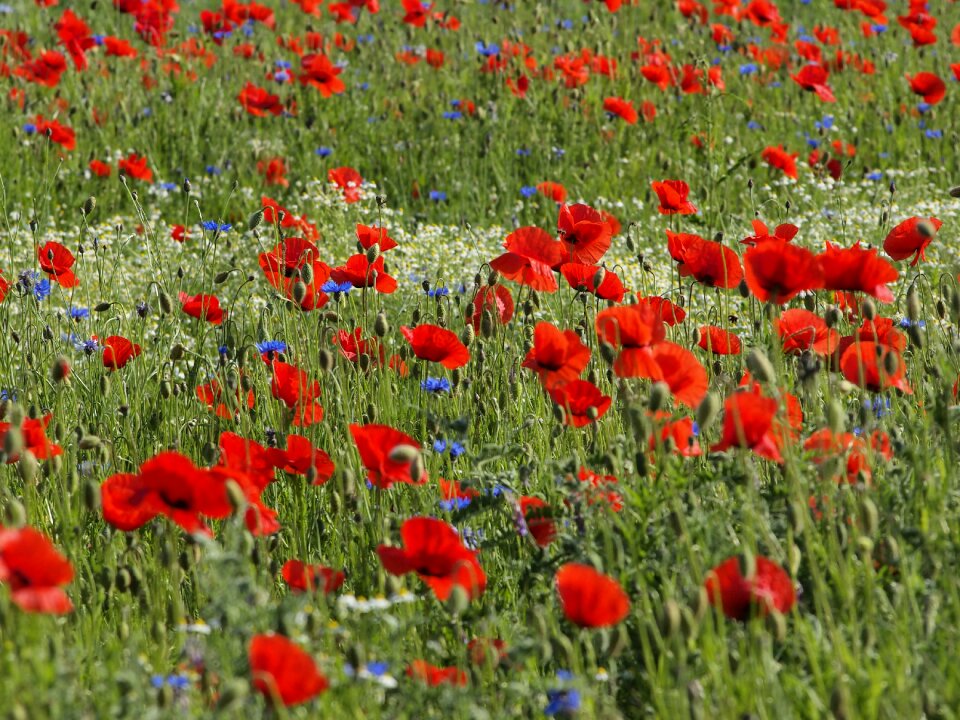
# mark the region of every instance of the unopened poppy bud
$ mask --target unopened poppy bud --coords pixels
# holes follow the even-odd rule
[[[371,360],[369,355],[365,354],[359,356],[358,363],[360,369],[364,372],[368,371],[371,365]]]
[[[791,543],[787,552],[787,568],[791,577],[796,577],[802,560],[802,552],[796,543]]]
[[[682,618],[680,607],[676,601],[671,598],[665,601],[661,614],[659,626],[662,636],[666,639],[674,637],[681,628]]]
[[[889,191],[891,195],[892,195],[896,193],[896,187],[895,182],[891,180],[890,184],[889,185]]]
[[[306,296],[307,290],[306,284],[298,280],[293,285],[291,291],[291,296],[294,302],[298,305],[301,305]]]
[[[89,196],[84,202],[81,209],[84,216],[88,216],[92,214],[96,207],[97,202],[95,196]]]
[[[500,278],[499,272],[495,270],[491,270],[488,276],[487,281],[487,285],[491,286],[491,287],[496,285]]]
[[[366,250],[366,258],[368,263],[374,263],[380,256],[381,252],[379,243],[375,243]]]
[[[39,475],[40,467],[39,462],[30,450],[24,450],[20,455],[18,465],[19,472],[24,481],[28,483],[33,483]]]
[[[328,349],[322,349],[319,354],[319,364],[321,371],[328,372],[333,368],[334,362],[333,354]]]
[[[224,683],[220,686],[219,695],[217,699],[216,707],[218,711],[231,711],[241,707],[248,694],[248,682],[238,679],[234,679]]]
[[[960,186],[956,186],[956,187],[951,188],[949,192],[950,196],[954,198],[960,198]]]
[[[868,497],[862,497],[860,504],[860,516],[862,531],[865,535],[873,537],[877,533],[879,526],[879,512],[873,500]]]
[[[83,489],[83,503],[86,510],[91,513],[96,513],[101,508],[101,489],[99,483],[89,478],[84,484]]]
[[[23,527],[26,523],[26,511],[24,506],[20,501],[15,498],[11,498],[5,507],[3,515],[4,519],[4,525],[9,527],[18,528]]]
[[[493,314],[490,309],[485,307],[481,315],[481,321],[480,325],[481,335],[484,338],[490,338],[494,333],[495,326]]]
[[[388,320],[384,312],[380,311],[376,316],[374,324],[374,332],[377,337],[383,338],[389,333],[390,327]]]
[[[171,348],[169,356],[172,361],[177,361],[183,358],[185,353],[185,349],[183,345],[178,343]]]
[[[468,324],[464,329],[460,337],[461,341],[465,346],[469,347],[473,342],[475,338],[475,331],[473,325]]]
[[[599,416],[599,411],[597,407],[593,406],[589,406],[587,409],[587,417],[592,421],[596,421]]]
[[[657,381],[651,387],[648,402],[648,409],[653,412],[660,410],[668,403],[671,393],[669,385],[661,381]]]
[[[812,312],[816,309],[816,296],[812,294],[808,294],[803,297],[803,302],[805,309]]]
[[[61,356],[55,360],[51,368],[51,378],[56,383],[62,382],[69,376],[71,368],[67,359]]]
[[[87,434],[82,437],[78,443],[79,450],[91,450],[97,448],[101,445],[101,441],[98,436],[91,434]]]
[[[446,601],[446,608],[451,615],[458,616],[464,613],[469,606],[469,595],[466,589],[460,585],[454,585],[452,590]]]
[[[24,445],[24,441],[22,433],[18,426],[11,425],[4,437],[3,450],[4,454],[10,459],[19,455],[23,449]]]
[[[300,277],[304,283],[308,286],[313,283],[315,275],[313,266],[310,264],[304,264],[300,269]]]
[[[163,399],[168,399],[172,394],[172,386],[170,382],[166,380],[160,382],[160,394]]]
[[[227,280],[231,274],[232,270],[228,270],[217,273],[214,277],[214,284],[221,284]]]
[[[835,397],[827,403],[826,413],[827,423],[831,431],[836,434],[843,432],[846,419],[846,415],[840,402]]]
[[[835,306],[831,306],[824,312],[824,321],[828,328],[836,327],[842,319],[842,313],[839,308]]]
[[[617,356],[617,352],[613,345],[606,341],[602,340],[599,347],[602,359],[609,364],[612,364],[615,360]]]
[[[185,275],[185,273],[181,265],[177,269],[177,275],[178,279],[182,279]]]
[[[864,319],[873,321],[877,314],[876,304],[871,299],[867,298],[861,303],[861,314]]]
[[[163,314],[168,314],[172,313],[173,307],[171,298],[167,293],[161,290],[158,294],[158,300],[160,309]]]
[[[936,303],[936,312],[939,319],[943,320],[946,315],[946,305],[941,297]]]
[[[892,351],[887,351],[883,356],[883,365],[886,373],[891,376],[895,375],[899,367],[899,361],[896,353]]]
[[[917,231],[922,237],[931,238],[937,233],[937,228],[927,219],[926,219],[917,224]]]
[[[721,404],[719,396],[714,392],[708,392],[696,409],[696,420],[701,432],[710,426],[714,421],[719,413]]]
[[[410,466],[410,474],[411,480],[415,483],[419,483],[424,477],[426,472],[422,455],[418,452]]]
[[[226,483],[226,490],[228,501],[235,514],[239,514],[245,511],[247,504],[246,498],[242,489],[236,481],[229,479]]]
[[[182,189],[183,193],[188,194],[191,192],[191,184],[189,179],[184,178],[182,185]]]
[[[748,549],[743,549],[745,550],[738,555],[738,560],[741,576],[746,579],[750,579],[754,577],[756,573],[756,559],[754,553]]]
[[[420,451],[417,447],[407,444],[399,444],[390,451],[388,457],[391,462],[402,463],[412,462],[420,455]]]
[[[746,359],[746,365],[755,379],[761,382],[772,383],[776,378],[776,374],[770,361],[764,352],[759,348],[753,348],[748,355]]]
[[[920,318],[921,304],[919,294],[914,286],[911,286],[907,294],[907,316],[911,321],[915,322]]]
[[[592,285],[594,289],[599,288],[605,278],[607,272],[605,268],[599,267],[593,276],[592,281]]]
[[[248,230],[251,231],[255,230],[262,222],[264,218],[264,213],[263,208],[255,212],[249,217],[248,222]]]

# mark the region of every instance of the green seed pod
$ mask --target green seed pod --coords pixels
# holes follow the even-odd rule
[[[248,231],[252,231],[259,227],[263,221],[264,217],[264,213],[263,208],[255,212],[249,216],[247,225],[248,227]]]
[[[491,270],[488,276],[487,281],[487,285],[491,286],[491,287],[495,286],[498,282],[500,278],[500,274],[495,270]]]
[[[651,387],[648,402],[648,409],[652,412],[657,412],[667,405],[670,399],[671,394],[670,387],[664,382],[660,381],[654,383]]]
[[[388,320],[384,312],[380,311],[376,316],[374,324],[374,332],[377,337],[383,338],[390,332],[390,326]]]
[[[868,298],[861,303],[861,314],[863,318],[870,321],[874,320],[877,314],[877,309],[875,304],[872,299]]]
[[[242,489],[238,483],[233,480],[228,480],[226,484],[226,489],[228,500],[235,514],[239,515],[246,511],[247,504],[246,497]]]
[[[4,509],[4,525],[14,528],[22,528],[26,523],[27,518],[25,508],[21,502],[15,498],[11,498],[7,503]]]
[[[806,524],[807,510],[803,503],[799,501],[791,501],[788,506],[788,519],[792,530],[795,535],[801,535]]]
[[[954,198],[960,198],[960,186],[952,187],[949,191],[950,196]]]
[[[302,266],[299,271],[301,280],[308,286],[313,283],[315,275],[313,266],[308,263]]]
[[[602,359],[608,364],[612,365],[617,356],[617,352],[613,345],[605,341],[601,341],[599,347]]]
[[[296,305],[301,305],[307,294],[307,287],[305,283],[298,279],[293,285],[291,291],[291,296]]]
[[[746,359],[747,366],[754,378],[760,382],[771,383],[776,380],[776,374],[773,367],[765,353],[759,348],[753,348],[748,355]]]
[[[84,216],[90,216],[96,208],[97,204],[96,196],[89,196],[84,202],[81,209]]]
[[[163,399],[169,399],[172,394],[172,386],[169,380],[163,380],[160,384],[160,394]]]
[[[907,316],[912,322],[916,322],[919,319],[921,311],[921,302],[919,294],[916,289],[912,284],[907,294]]]
[[[221,284],[225,282],[229,277],[232,271],[233,270],[228,270],[217,273],[214,277],[214,284]]]
[[[796,577],[802,561],[802,553],[799,547],[794,543],[791,544],[787,552],[787,566],[791,577]]]
[[[785,616],[781,613],[777,611],[772,611],[766,617],[767,628],[777,643],[781,643],[786,640],[787,632],[787,624]]]
[[[883,366],[886,373],[892,376],[896,373],[899,367],[899,361],[895,352],[888,351],[883,354]]]
[[[4,438],[3,451],[8,457],[16,457],[23,451],[24,445],[24,439],[21,431],[19,427],[15,425],[11,425]]]
[[[842,312],[837,306],[829,306],[824,313],[824,321],[828,328],[836,327],[839,324],[843,317]]]
[[[832,398],[828,403],[826,409],[826,414],[827,424],[831,431],[836,434],[843,432],[846,420],[846,415],[841,404],[836,398]]]
[[[485,307],[482,312],[480,325],[481,337],[485,338],[489,338],[494,334],[495,328],[494,316],[490,308]]]
[[[365,255],[368,263],[372,264],[380,257],[381,251],[379,243],[375,243],[367,249]]]
[[[176,362],[183,358],[185,353],[185,349],[183,345],[177,342],[171,349],[169,354],[170,360]]]
[[[472,324],[467,324],[460,336],[461,341],[465,346],[469,347],[473,342],[475,338],[475,332],[474,328]]]
[[[847,720],[851,719],[850,708],[851,701],[849,691],[842,679],[838,679],[831,694],[830,708],[834,720]]]
[[[173,309],[172,301],[169,295],[165,291],[161,290],[158,293],[158,301],[159,307],[162,313],[168,315],[172,313]]]

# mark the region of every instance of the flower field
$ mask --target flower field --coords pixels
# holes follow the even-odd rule
[[[952,0],[292,0],[17,0],[0,4],[0,346],[0,713],[9,718],[303,718],[956,718],[960,704],[960,473],[960,333],[959,3]]]

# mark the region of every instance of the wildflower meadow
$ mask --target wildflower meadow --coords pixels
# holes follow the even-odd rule
[[[0,716],[7,718],[277,718],[892,719],[960,718],[960,250],[960,2],[935,0],[0,0]]]

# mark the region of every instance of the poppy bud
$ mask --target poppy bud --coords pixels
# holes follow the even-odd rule
[[[55,360],[51,369],[51,378],[56,383],[62,382],[64,380],[69,376],[70,370],[70,365],[66,358],[61,356]]]
[[[750,292],[746,280],[742,279],[741,280],[738,285],[738,291],[739,295],[743,298],[749,297]]]
[[[777,642],[781,642],[785,641],[787,633],[787,627],[785,615],[777,611],[771,611],[766,617],[767,628]]]
[[[177,275],[178,279],[183,279],[183,278],[185,274],[183,269],[180,265],[177,270]]]
[[[705,693],[702,685],[698,680],[694,680],[687,684],[687,694],[690,713],[690,720],[701,720],[705,717],[704,710],[704,701]]]
[[[491,286],[491,287],[496,285],[500,278],[499,272],[495,270],[491,270],[488,276],[487,281],[487,285]]]
[[[375,243],[366,250],[366,258],[368,263],[374,263],[380,256],[381,252],[379,243]]]
[[[97,448],[101,445],[101,441],[98,436],[91,434],[87,434],[82,437],[78,443],[79,450],[91,450]]]
[[[468,347],[472,344],[475,337],[475,331],[473,325],[468,324],[464,329],[460,337],[461,341],[464,345]]]
[[[168,399],[172,394],[172,386],[170,382],[166,380],[160,382],[160,394],[163,399]]]
[[[298,305],[301,305],[307,293],[307,288],[306,284],[299,280],[292,285],[291,292],[291,296],[294,302]]]
[[[164,291],[160,290],[158,294],[159,307],[162,313],[167,314],[171,314],[173,309],[171,297]]]
[[[593,276],[592,280],[592,284],[594,288],[599,288],[605,278],[607,272],[605,268],[599,267]]]
[[[849,691],[844,683],[842,679],[838,679],[831,695],[830,705],[832,717],[836,720],[847,720],[851,717],[850,710],[850,700]]]
[[[715,392],[708,392],[697,408],[696,413],[696,419],[701,433],[713,423],[720,411],[720,400],[718,396]]]
[[[313,266],[310,264],[306,264],[301,267],[299,271],[300,277],[305,284],[308,285],[312,284],[315,276]]]
[[[363,372],[367,372],[369,370],[371,363],[370,355],[364,354],[359,356],[358,365]]]
[[[248,694],[248,684],[245,680],[236,679],[225,682],[221,685],[216,705],[217,711],[232,711],[238,709],[242,705]]]
[[[101,492],[100,485],[95,481],[90,479],[83,485],[83,503],[84,507],[88,512],[93,513],[98,512],[101,506]]]
[[[11,425],[4,438],[3,449],[4,454],[8,457],[14,457],[18,455],[22,452],[24,445],[24,441],[22,433],[19,426]]]
[[[895,352],[888,351],[883,356],[883,365],[886,373],[891,376],[895,375],[899,366],[899,361]]]
[[[654,383],[651,387],[648,402],[648,409],[653,412],[656,412],[664,407],[668,402],[671,394],[670,387],[664,382],[660,381]]]
[[[787,553],[787,566],[791,577],[796,577],[802,560],[802,552],[796,543],[791,543]]]
[[[406,444],[400,444],[393,448],[389,454],[388,457],[391,462],[402,463],[408,463],[412,462],[419,456],[420,452],[418,448],[414,446]]]
[[[946,315],[946,305],[942,298],[937,300],[936,305],[936,311],[939,319],[943,320]]]
[[[960,198],[960,186],[956,186],[956,187],[951,188],[949,192],[950,196],[954,198]]]
[[[216,274],[214,278],[214,284],[221,284],[227,280],[232,271],[231,269],[226,271],[222,271]]]
[[[374,332],[376,336],[382,338],[389,333],[390,327],[388,320],[384,312],[380,311],[376,316],[374,324]]]
[[[172,361],[177,361],[183,358],[185,353],[185,349],[183,345],[178,343],[171,348],[169,356]]]
[[[612,364],[615,360],[617,356],[616,350],[613,345],[605,341],[600,341],[600,353],[603,360],[609,364]]]
[[[815,310],[816,306],[816,296],[812,294],[808,294],[803,296],[803,301],[805,309],[811,312]]]
[[[184,178],[182,185],[182,189],[183,193],[188,194],[191,192],[191,184],[189,179]]]
[[[15,498],[11,498],[5,507],[3,515],[4,519],[4,525],[15,528],[23,527],[26,523],[26,510],[22,503]]]
[[[860,503],[860,514],[861,528],[864,534],[868,536],[874,536],[877,532],[879,524],[879,515],[878,510],[874,502],[868,497],[863,497]]]
[[[915,322],[919,319],[921,307],[920,297],[915,287],[912,284],[907,294],[907,316],[911,321]]]
[[[239,484],[233,480],[226,481],[226,490],[228,501],[235,514],[239,515],[245,512],[247,505],[245,494]]]
[[[753,553],[749,549],[745,549],[738,556],[739,567],[741,576],[746,579],[750,579],[754,577],[756,573],[756,559]]]
[[[334,362],[333,354],[328,349],[322,349],[319,354],[319,366],[322,371],[328,372],[333,368]]]
[[[89,216],[95,210],[97,202],[95,196],[89,196],[84,202],[81,209],[84,216]]]
[[[469,596],[466,590],[460,585],[454,585],[452,590],[449,595],[446,602],[446,606],[451,615],[458,616],[463,614],[469,606]]]
[[[248,222],[248,230],[251,231],[255,230],[262,222],[264,217],[264,213],[263,208],[255,212],[249,217]]]
[[[835,306],[829,306],[824,314],[824,321],[828,328],[832,328],[839,324],[842,318],[842,312]]]
[[[891,180],[890,184],[889,185],[889,191],[891,195],[892,195],[896,193],[896,187],[895,182]]]
[[[771,383],[775,381],[776,375],[773,367],[765,353],[759,348],[753,348],[748,355],[746,359],[746,365],[754,377],[761,382]]]
[[[480,325],[481,335],[484,338],[490,338],[494,333],[495,326],[493,314],[490,308],[485,307],[481,315],[481,321]]]
[[[39,473],[40,467],[39,462],[32,452],[28,450],[24,450],[19,457],[18,468],[21,476],[26,483],[33,483],[36,479]]]

